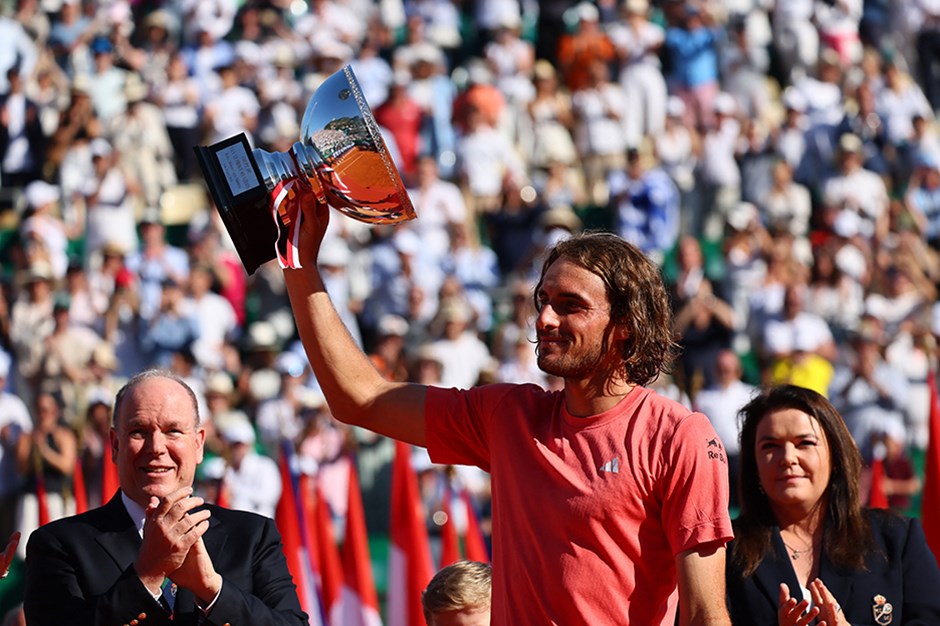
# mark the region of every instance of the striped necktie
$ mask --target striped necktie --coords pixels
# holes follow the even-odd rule
[[[170,614],[171,620],[173,616],[177,588],[177,585],[168,578],[165,578],[161,588],[161,603]]]

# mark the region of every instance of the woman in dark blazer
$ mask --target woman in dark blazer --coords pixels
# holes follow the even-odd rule
[[[862,509],[858,484],[863,460],[840,415],[824,396],[800,387],[782,386],[764,391],[741,410],[744,418],[741,436],[741,514],[735,522],[735,541],[731,544],[727,570],[727,591],[733,623],[760,626],[783,626],[940,625],[940,570],[918,522],[883,511]]]

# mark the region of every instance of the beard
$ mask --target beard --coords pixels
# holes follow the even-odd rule
[[[603,352],[602,346],[598,345],[580,354],[573,354],[569,351],[558,353],[544,353],[537,349],[537,365],[544,373],[562,378],[570,378],[575,379],[586,378],[596,371],[602,359]]]

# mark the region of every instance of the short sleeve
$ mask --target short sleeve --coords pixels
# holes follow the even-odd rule
[[[729,497],[728,458],[724,445],[705,416],[700,413],[692,413],[677,424],[672,441],[665,448],[662,482],[663,525],[675,556],[703,544],[719,541],[726,543],[734,538],[728,508]]]

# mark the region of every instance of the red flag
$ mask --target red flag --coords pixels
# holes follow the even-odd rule
[[[50,522],[51,521],[47,502],[45,485],[41,474],[37,474],[36,483],[36,492],[38,508],[38,524],[40,527]]]
[[[118,471],[116,465],[112,459],[110,454],[104,453],[102,460],[103,469],[102,474],[102,479],[101,504],[106,504],[119,489],[119,480]]]
[[[871,483],[868,506],[872,508],[886,509],[889,508],[889,501],[884,489],[884,484],[885,476],[883,459],[877,458],[873,460],[871,467]]]
[[[225,508],[230,508],[230,502],[227,485],[225,481],[224,473],[223,476],[216,481],[216,487],[217,491],[216,496],[216,505]]]
[[[349,470],[348,503],[342,556],[343,562],[344,583],[338,613],[331,613],[332,624],[339,626],[381,626],[378,598],[374,582],[371,559],[369,553],[368,537],[362,500],[355,463],[351,461]]]
[[[475,507],[471,501],[466,491],[461,492],[461,498],[465,505],[467,510],[467,527],[464,545],[465,555],[467,560],[489,563],[490,559]]]
[[[319,487],[314,484],[315,502],[315,525],[317,550],[319,555],[318,570],[320,575],[323,604],[326,615],[330,616],[339,603],[342,591],[343,575],[341,562],[334,536],[331,516],[328,505]],[[342,624],[331,620],[332,626],[342,626]]]
[[[282,483],[282,492],[276,508],[275,522],[282,539],[283,549],[289,570],[294,580],[302,609],[309,615],[312,624],[320,624],[319,617],[321,613],[316,587],[309,566],[309,556],[305,551],[299,521],[300,517],[297,499],[286,453],[282,451],[279,460]]]
[[[73,495],[75,502],[75,514],[83,513],[88,510],[88,502],[86,485],[83,471],[81,455],[76,458],[73,474]]]
[[[455,562],[460,560],[460,549],[458,533],[452,514],[452,506],[451,502],[452,498],[451,490],[448,487],[445,491],[443,506],[443,512],[445,519],[441,529],[441,548],[440,567],[442,568]]]
[[[433,571],[424,512],[418,492],[417,478],[411,464],[410,446],[397,440],[395,457],[392,470],[391,539],[389,563],[388,614],[388,626],[413,626],[422,623],[423,615],[420,599],[421,593],[433,575]]]
[[[921,519],[927,540],[935,557],[940,561],[940,399],[937,388],[936,373],[932,371],[927,374],[930,393],[929,439],[926,461],[924,484],[921,507]]]

